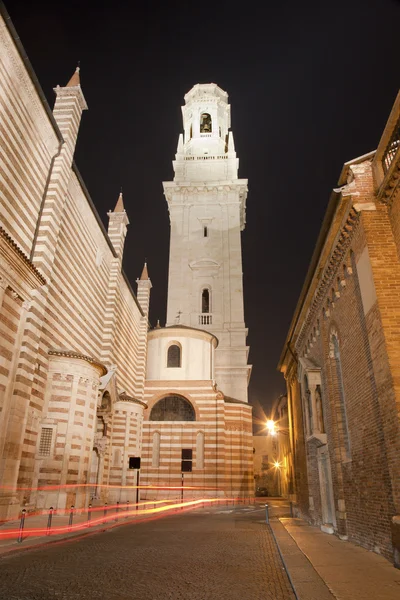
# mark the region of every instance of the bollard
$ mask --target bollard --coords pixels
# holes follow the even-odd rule
[[[88,518],[87,516],[88,523],[88,527],[90,527],[91,515],[91,510],[92,506],[90,503],[88,506]]]
[[[17,542],[20,543],[23,541],[23,533],[24,525],[25,521],[26,509],[23,509],[21,513],[21,517],[19,530],[19,534]]]
[[[119,505],[119,501],[117,501],[116,506],[116,516],[115,521],[118,521],[118,517]]]
[[[127,500],[126,510],[128,513],[129,509],[129,500]],[[128,518],[128,515],[127,516]]]
[[[49,512],[46,535],[50,535],[51,525],[52,523],[53,507],[50,507]]]
[[[290,515],[292,519],[293,517],[293,503],[294,502],[290,501]]]
[[[265,504],[266,512],[266,523],[269,524],[269,511],[268,506],[269,505]]]
[[[69,514],[68,530],[71,531],[72,529],[73,517],[73,513],[74,505],[71,505],[70,516]]]
[[[103,524],[107,523],[106,522],[107,508],[107,503],[105,503],[104,506],[104,515]]]

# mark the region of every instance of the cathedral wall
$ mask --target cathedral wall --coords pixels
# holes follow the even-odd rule
[[[217,398],[210,381],[175,382],[167,381],[146,381],[146,396],[148,404],[143,424],[142,460],[141,480],[143,484],[161,487],[182,486],[181,449],[193,449],[193,471],[184,474],[184,486],[197,486],[198,490],[188,490],[184,492],[184,498],[223,495],[226,489],[225,456],[224,404],[221,398]],[[166,395],[175,393],[182,395],[190,401],[196,412],[196,421],[169,422],[151,421],[151,410],[158,400]],[[141,493],[142,498],[158,498],[169,497],[181,498],[181,490],[156,489]],[[203,450],[199,447],[198,436],[203,438]],[[159,452],[155,441],[155,435],[159,440]]]
[[[119,288],[116,317],[116,325],[114,343],[114,353],[115,361],[118,366],[118,381],[121,388],[134,397],[139,399],[143,398],[144,391],[147,333],[147,318],[142,316],[132,295],[125,281],[121,280]],[[140,327],[143,320],[145,321],[145,327]]]
[[[33,83],[3,20],[0,17],[0,46],[2,50],[0,57],[0,115],[2,146],[2,152],[0,156],[0,199],[1,225],[20,247],[26,255],[30,255],[42,199],[52,160],[58,149],[58,137]]]
[[[107,296],[112,254],[81,189],[76,176],[72,172],[57,245],[52,278],[49,288],[49,300],[46,315],[45,337],[49,347],[72,349],[99,358],[101,351],[104,310]]]
[[[184,498],[221,496],[231,497],[252,495],[254,491],[252,441],[252,426],[251,407],[225,400],[220,392],[215,392],[210,382],[154,381],[146,381],[146,399],[148,404],[143,425],[142,463],[141,480],[144,484],[163,487],[176,486],[180,487],[182,482],[181,459],[181,449],[193,449],[193,472],[184,474],[184,485],[197,487],[199,489],[184,491]],[[167,394],[179,394],[188,399],[195,409],[196,421],[169,422],[151,421],[151,408]],[[146,498],[161,498],[167,494],[178,499],[182,496],[180,490],[150,490],[146,492]]]

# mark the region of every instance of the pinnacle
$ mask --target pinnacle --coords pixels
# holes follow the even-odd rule
[[[149,277],[147,268],[147,264],[145,261],[144,265],[140,279],[141,281],[144,280],[149,280]]]
[[[116,205],[113,212],[118,213],[125,212],[123,201],[123,198],[122,191],[121,191],[118,198]]]
[[[66,87],[75,87],[80,85],[80,68],[81,67],[77,66],[75,71],[71,78],[67,84]]]

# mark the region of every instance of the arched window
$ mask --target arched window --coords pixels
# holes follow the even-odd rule
[[[157,402],[153,407],[150,414],[150,421],[196,421],[195,412],[193,407],[190,402],[181,396],[173,395],[168,395]]]
[[[160,465],[160,433],[156,431],[153,435],[152,454],[152,467],[158,468]]]
[[[193,133],[193,128],[191,123],[190,128],[189,140],[190,139],[192,139]]]
[[[202,113],[200,119],[200,133],[211,133],[212,131],[212,124],[211,115],[208,113]]]
[[[169,346],[167,354],[167,367],[170,368],[177,368],[181,367],[181,348],[178,344],[173,344]]]
[[[111,397],[108,391],[105,391],[101,399],[101,403],[100,408],[102,411],[110,411],[112,402],[111,401]]]
[[[210,292],[208,288],[204,288],[202,291],[202,307],[201,312],[204,313],[209,313],[210,311]]]
[[[349,433],[344,389],[341,359],[339,341],[336,333],[331,333],[331,348],[333,352],[332,358],[334,358],[335,362],[337,380],[339,395],[339,403],[340,409],[338,417],[341,422],[342,436],[347,457],[350,458],[350,437]]]

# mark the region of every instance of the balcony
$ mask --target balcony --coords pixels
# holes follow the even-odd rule
[[[385,176],[388,171],[391,165],[394,160],[399,148],[400,144],[400,118],[393,131],[390,139],[383,153],[382,158],[382,165]]]
[[[199,315],[199,325],[203,325],[201,326],[208,325],[212,325],[212,315],[208,313],[203,313]]]

